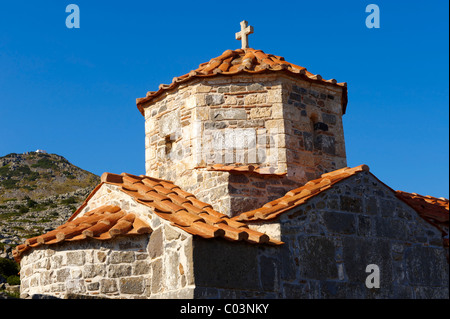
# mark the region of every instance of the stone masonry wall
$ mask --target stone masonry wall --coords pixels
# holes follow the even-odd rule
[[[103,242],[90,240],[79,243],[70,243],[49,247],[37,248],[23,258],[21,265],[21,297],[25,298],[29,295],[35,298],[43,298],[47,296],[53,296],[59,298],[65,298],[76,295],[84,295],[96,297],[117,298],[142,298],[151,292],[151,276],[152,270],[149,266],[147,248],[148,236],[139,236],[139,238],[124,238],[109,242]]]
[[[205,239],[194,237],[170,225],[139,205],[127,195],[117,190],[116,186],[104,184],[90,200],[88,206],[92,209],[99,205],[112,203],[137,213],[141,219],[146,213],[153,218],[147,219],[153,230],[151,236],[121,237],[111,241],[90,240],[38,247],[23,257],[21,264],[21,296],[70,298],[76,296],[116,298],[448,298],[448,266],[440,232],[417,215],[415,211],[394,196],[391,190],[369,173],[363,172],[337,184],[298,207],[274,220],[263,223],[253,224],[252,228],[267,232],[286,243],[280,246],[255,245],[244,242],[229,242],[222,239]],[[371,263],[380,267],[380,289],[370,289],[365,286],[366,268]]]
[[[286,136],[286,159],[288,170],[288,175],[299,175],[303,183],[305,176],[307,181],[320,177],[321,174],[347,166],[342,118],[342,103],[341,99],[342,89],[334,87],[320,85],[296,79],[283,80],[283,95],[284,121]]]
[[[264,225],[255,225],[255,228],[272,227],[271,233],[280,231],[281,240],[286,244],[276,247],[194,239],[194,257],[196,285],[194,296],[198,298],[362,298],[448,298],[449,268],[440,232],[417,215],[415,211],[394,196],[390,190],[369,173],[361,173],[338,184],[299,207]],[[368,275],[365,270],[368,264],[377,264],[380,270],[380,288],[366,288],[365,281]],[[205,269],[214,269],[214,273],[208,273]]]
[[[186,85],[180,85],[177,90],[165,94],[145,108],[146,175],[170,180],[200,199],[209,203],[217,210],[230,216],[268,202],[274,190],[281,196],[294,187],[322,173],[346,166],[345,151],[341,117],[341,91],[285,76],[269,74],[265,75],[243,75],[230,77],[220,76],[193,81]],[[258,177],[252,174],[250,186],[258,185],[251,202],[243,198],[242,193],[232,191],[241,188],[242,179],[232,177],[226,172],[209,172],[206,167],[217,163],[224,164],[256,164],[262,167],[271,168],[273,173],[288,173],[283,180],[271,175]]]
[[[148,222],[153,231],[150,235],[119,237],[110,241],[87,240],[40,247],[34,249],[21,260],[21,295],[24,297],[28,295],[37,297],[52,296],[63,298],[78,296],[133,299],[140,298],[192,298],[194,283],[192,257],[192,236],[179,229],[174,227],[151,212],[149,208],[137,203],[132,198],[120,191],[113,185],[104,184],[90,200],[79,216],[88,211],[102,205],[117,205],[127,212],[132,212]]]
[[[274,129],[270,122],[274,116],[282,117],[281,84],[275,77],[257,79],[245,76],[236,78],[222,77],[189,83],[189,86],[180,86],[178,90],[157,101],[145,109],[146,129],[146,175],[170,180],[185,190],[194,194],[201,200],[209,203],[217,210],[231,216],[244,208],[243,204],[247,203],[246,209],[250,207],[246,201],[231,193],[229,185],[233,185],[233,177],[227,172],[208,171],[205,167],[218,163],[250,163],[262,166],[275,165],[278,172],[286,172],[285,155],[277,152],[276,144],[280,144],[285,135],[281,128]],[[267,190],[262,191],[260,182],[259,191],[261,199],[256,204],[261,205],[267,202]],[[272,184],[266,177],[264,184]],[[276,180],[273,184],[280,185],[280,181]],[[287,191],[292,187],[285,187]]]

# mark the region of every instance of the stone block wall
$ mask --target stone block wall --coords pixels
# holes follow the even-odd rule
[[[251,228],[264,231],[284,242],[281,246],[258,245],[245,242],[229,242],[221,238],[209,239],[194,237],[162,220],[112,185],[104,184],[87,203],[90,209],[106,204],[108,199],[134,212],[144,219],[145,214],[152,216],[146,219],[153,230],[152,234],[133,237],[119,237],[111,241],[84,240],[34,248],[23,257],[21,264],[21,295],[39,297],[55,296],[61,298],[77,296],[115,298],[408,298],[448,298],[449,268],[440,232],[417,215],[415,211],[394,196],[391,190],[367,172],[362,172],[339,183],[311,199],[306,203],[281,215],[278,219],[252,224]],[[368,275],[366,268],[371,263],[380,268],[380,288],[367,289],[365,282]]]
[[[270,150],[270,143],[280,143],[284,134],[282,125],[278,127],[277,122],[269,122],[275,118],[282,119],[281,100],[281,89],[280,82],[274,77],[256,78],[241,76],[239,77],[217,77],[205,79],[200,82],[191,82],[189,86],[180,86],[176,91],[169,93],[145,108],[146,132],[146,167],[147,175],[154,174],[173,181],[183,175],[186,169],[193,169],[219,163],[251,163],[265,164],[267,155]],[[284,161],[281,155],[272,154],[277,157],[280,164],[279,172],[285,171]],[[248,153],[248,149],[254,149],[258,141],[260,154]],[[277,132],[269,138],[268,129]]]
[[[148,255],[146,249],[148,241],[148,236],[140,236],[136,238],[124,238],[111,242],[102,242],[90,240],[79,243],[67,243],[50,247],[37,248],[23,258],[21,265],[21,297],[44,298],[50,296],[65,298],[76,295],[84,295],[93,297],[120,298],[142,298],[149,294],[151,290],[150,281],[152,270],[149,266]]]
[[[213,241],[194,240],[194,270],[196,281],[195,298],[299,298],[303,299],[330,298],[449,298],[449,268],[440,231],[420,218],[414,210],[396,198],[390,190],[369,173],[365,172],[349,178],[310,200],[305,204],[282,215],[278,220],[253,225],[257,229],[272,227],[271,233],[277,232],[285,244],[277,247]],[[380,270],[380,288],[367,288],[365,282],[370,273],[365,273],[368,264],[376,264]],[[216,269],[214,273],[205,273],[205,268]]]
[[[288,173],[282,181],[275,176],[252,177],[259,186],[256,197],[252,197],[252,203],[258,206],[268,202],[273,190],[281,196],[293,188],[325,172],[346,166],[345,151],[342,123],[341,89],[321,86],[284,75],[267,74],[263,75],[218,76],[192,81],[171,92],[167,92],[144,108],[145,114],[146,175],[169,180],[195,195],[201,200],[208,202],[217,210],[230,216],[247,209],[241,195],[231,191],[240,188],[242,183],[235,184],[227,172],[210,172],[205,169],[212,164],[254,164],[271,169],[271,173]]]
[[[286,297],[306,298],[448,298],[448,289],[449,271],[443,246],[441,233],[434,227],[425,221],[410,207],[396,198],[392,191],[367,171],[351,177],[318,196],[298,209],[281,217],[280,223],[282,240],[286,242],[280,257],[284,265],[281,277],[284,286],[283,290]],[[365,281],[368,275],[365,268],[370,264],[377,264],[380,270],[380,288],[366,288]]]
[[[288,170],[288,175],[298,175],[301,182],[319,178],[321,174],[347,166],[342,118],[342,88],[326,86],[295,79],[283,80],[283,102],[286,138],[286,159]]]

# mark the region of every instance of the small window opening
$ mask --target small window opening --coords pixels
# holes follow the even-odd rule
[[[318,118],[317,114],[313,113],[310,118],[313,130],[314,131],[328,131],[328,125],[324,123],[319,121]]]
[[[171,137],[170,135],[169,135],[165,137],[165,154],[167,155],[171,152],[173,145],[174,141]]]

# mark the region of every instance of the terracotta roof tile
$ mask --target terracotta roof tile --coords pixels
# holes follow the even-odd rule
[[[418,214],[428,222],[442,231],[444,246],[447,247],[449,246],[448,234],[449,220],[449,200],[442,197],[438,198],[427,195],[425,196],[414,193],[410,193],[397,190],[396,192],[396,197],[400,199],[415,210]]]
[[[261,207],[251,211],[244,212],[232,218],[234,220],[243,222],[252,221],[269,220],[277,217],[281,214],[305,203],[311,198],[330,188],[335,184],[362,171],[369,171],[368,165],[361,165],[353,168],[348,167],[340,169],[327,173],[321,175],[321,178],[310,181],[304,185],[288,192],[282,197],[267,203]],[[444,246],[448,248],[449,206],[449,200],[444,198],[436,198],[428,195],[426,196],[399,191],[395,191],[386,185],[396,196],[414,209],[423,218],[442,232],[443,238]]]
[[[278,216],[282,213],[293,208],[303,204],[310,198],[329,188],[336,183],[351,176],[363,171],[369,171],[369,167],[366,165],[361,165],[353,168],[346,167],[332,172],[321,175],[321,178],[311,181],[300,187],[287,192],[286,195],[273,201],[267,203],[261,207],[252,211],[244,212],[232,218],[233,220],[240,221],[246,221],[269,220]]]
[[[395,195],[417,211],[421,216],[425,217],[430,218],[438,222],[449,222],[449,200],[444,198],[438,198],[427,195],[425,196],[414,193],[410,193],[397,190]]]
[[[27,239],[24,244],[17,246],[13,252],[14,258],[19,262],[23,254],[32,248],[44,245],[50,245],[67,241],[76,241],[91,238],[98,240],[108,240],[120,235],[127,236],[139,234],[147,234],[152,232],[150,226],[132,213],[126,213],[117,206],[113,206],[105,205],[88,212],[78,218],[71,218],[69,221],[53,230],[42,235]]]
[[[339,84],[335,79],[325,80],[319,75],[315,75],[306,70],[306,68],[285,61],[283,57],[267,54],[260,50],[249,48],[247,49],[228,50],[218,57],[212,59],[208,62],[200,64],[198,68],[184,75],[173,78],[172,83],[168,85],[161,84],[158,91],[149,91],[145,97],[136,99],[137,106],[140,112],[144,114],[143,108],[145,104],[160,95],[165,91],[176,88],[179,84],[190,80],[194,78],[210,77],[218,75],[234,75],[243,73],[254,74],[269,72],[283,72],[300,77],[305,80],[315,82],[319,82],[328,85],[343,87],[343,113],[345,113],[347,102],[347,85],[345,82]]]
[[[289,210],[305,203],[311,198],[331,187],[335,184],[349,177],[369,169],[368,165],[361,165],[353,168],[346,167],[326,174],[322,174],[320,178],[310,181],[304,185],[288,192],[282,197],[267,203],[258,209],[242,213],[232,218],[214,210],[211,205],[198,200],[194,195],[182,190],[176,185],[171,182],[142,175],[138,176],[124,173],[120,175],[108,173],[104,173],[101,178],[102,183],[94,189],[84,202],[65,224],[50,232],[26,240],[25,244],[17,246],[13,253],[16,260],[20,260],[23,253],[34,247],[68,241],[82,240],[89,237],[100,240],[107,240],[119,235],[129,235],[147,233],[152,231],[148,224],[134,215],[126,213],[116,206],[102,206],[88,212],[81,217],[77,217],[97,190],[105,183],[118,186],[121,191],[131,196],[137,201],[153,209],[155,214],[189,233],[205,238],[213,238],[220,237],[232,241],[246,241],[252,243],[282,244],[282,242],[271,238],[267,235],[249,228],[244,222],[272,219]],[[449,214],[449,201],[445,199],[397,191],[396,196],[404,201],[419,213],[422,217],[443,231],[442,224],[448,228]],[[444,240],[448,245],[448,236]]]
[[[276,173],[274,168],[268,167],[262,167],[256,164],[255,165],[249,164],[251,165],[243,165],[239,163],[233,164],[215,164],[206,168],[209,171],[223,171],[233,173],[252,173],[270,176],[285,176],[287,172],[281,173]]]
[[[108,173],[104,173],[101,178],[102,183],[106,183],[118,186],[120,190],[126,193],[142,204],[152,208],[158,216],[170,222],[175,226],[180,228],[192,234],[207,238],[222,237],[228,240],[235,241],[247,241],[253,243],[258,243],[281,244],[282,242],[272,239],[262,233],[251,230],[245,224],[232,220],[228,216],[214,210],[210,204],[200,201],[192,194],[182,190],[176,185],[171,182],[142,175],[138,176],[124,173],[120,175]],[[74,214],[69,220],[75,218],[80,211],[85,207],[86,201]],[[99,230],[104,226],[98,225]]]

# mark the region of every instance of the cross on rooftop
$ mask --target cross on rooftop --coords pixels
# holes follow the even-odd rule
[[[241,27],[241,31],[240,31],[235,34],[237,40],[241,40],[242,42],[242,47],[240,48],[244,49],[249,48],[248,43],[248,35],[253,33],[253,31],[254,31],[252,26],[248,26],[248,22],[244,20],[240,22]]]

